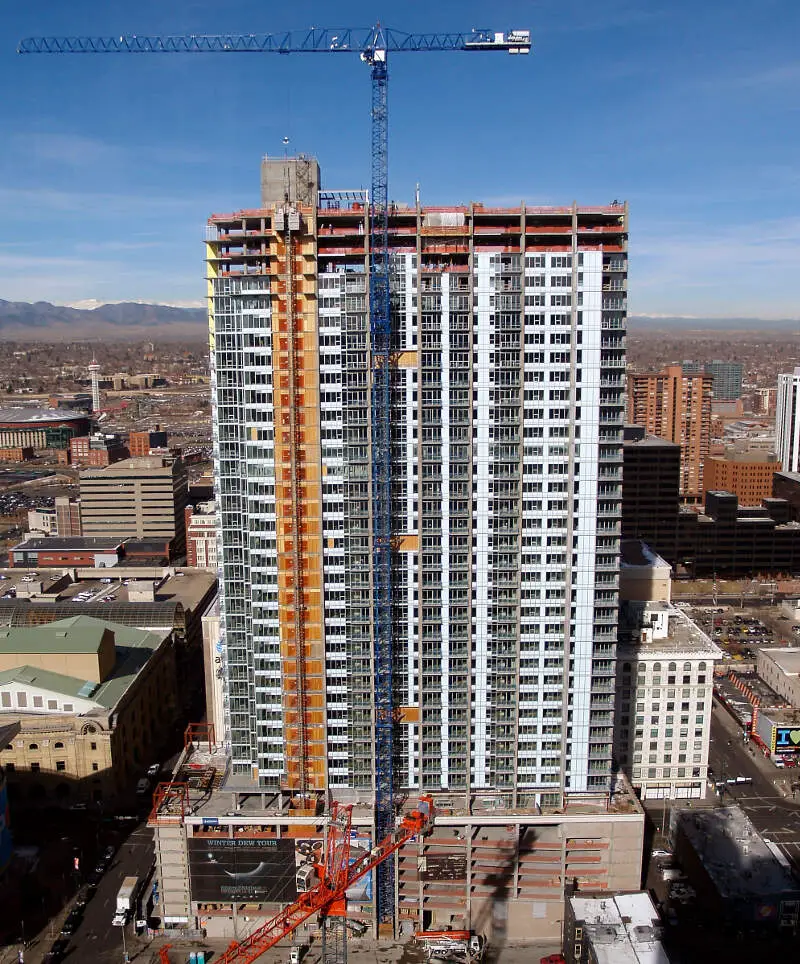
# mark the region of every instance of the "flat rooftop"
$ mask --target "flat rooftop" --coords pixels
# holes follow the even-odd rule
[[[671,571],[671,566],[642,540],[635,539],[621,540],[620,547],[620,563],[622,567],[632,567],[665,568]]]
[[[786,675],[792,676],[796,676],[800,674],[800,647],[787,647],[785,648],[762,648],[760,651],[779,667]]]
[[[90,571],[104,574],[67,583],[56,589],[62,578],[62,570],[37,568],[32,582],[25,582],[26,571],[21,568],[0,570],[0,612],[38,605],[59,608],[63,616],[85,613],[103,618],[111,618],[116,606],[153,606],[182,605],[184,609],[195,610],[216,583],[216,574],[201,570],[187,570],[165,571],[164,567],[156,567],[152,572],[163,573],[159,576],[147,575],[152,571],[124,566]],[[130,592],[138,592],[151,586],[154,588],[154,601],[150,603],[130,600]],[[28,598],[22,594],[27,594],[41,582],[41,590]],[[0,616],[0,625],[17,625],[16,621],[10,621]],[[19,594],[14,599],[4,596],[12,588]],[[64,605],[69,605],[69,612],[64,610]],[[78,572],[87,572],[81,566]]]
[[[679,826],[689,841],[720,895],[729,899],[773,898],[781,894],[797,893],[800,889],[789,870],[779,862],[744,812],[736,806],[698,811],[678,811]]]
[[[724,654],[706,633],[695,624],[683,610],[668,602],[655,601],[644,604],[645,623],[641,622],[638,614],[640,610],[628,603],[620,609],[620,636],[618,650],[618,657],[624,654],[631,656],[653,658],[670,654],[702,656],[709,660],[721,660]],[[649,625],[646,614],[665,614],[668,620],[668,636],[664,638],[655,638],[642,641],[640,637],[641,629]]]
[[[576,920],[583,922],[585,939],[589,938],[599,964],[669,964],[669,959],[661,944],[662,933],[658,914],[649,895],[643,892],[613,896],[585,897],[570,897],[569,901]]]
[[[45,537],[34,537],[27,539],[13,547],[12,552],[28,550],[28,551],[114,551],[120,548],[125,540],[120,538],[98,537],[69,537],[47,536]]]

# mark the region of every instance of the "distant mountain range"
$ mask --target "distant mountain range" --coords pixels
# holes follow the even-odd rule
[[[103,304],[92,308],[59,306],[44,302],[11,302],[0,299],[0,340],[62,341],[98,337],[111,337],[123,340],[142,338],[174,339],[204,337],[206,318],[205,309],[130,302]],[[782,331],[800,328],[800,319],[768,320],[742,317],[712,318],[685,316],[665,316],[631,315],[627,321],[634,332],[677,331]]]
[[[90,309],[54,305],[47,302],[11,302],[0,299],[0,339],[20,341],[62,341],[96,337],[109,337],[125,340],[140,338],[178,339],[203,336],[206,323],[206,311],[200,308],[179,308],[168,306],[127,302],[103,305]]]

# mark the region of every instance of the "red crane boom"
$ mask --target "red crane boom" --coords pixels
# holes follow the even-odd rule
[[[255,931],[240,943],[234,942],[218,960],[218,964],[251,964],[266,951],[294,932],[298,926],[313,915],[329,911],[339,902],[344,906],[348,889],[395,852],[414,836],[430,829],[434,816],[433,798],[421,795],[418,808],[403,815],[399,826],[368,852],[351,864],[350,859],[350,837],[352,806],[332,805],[326,849],[322,863],[317,867],[320,877],[319,882]]]

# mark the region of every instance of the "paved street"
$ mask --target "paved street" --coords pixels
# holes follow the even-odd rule
[[[77,949],[67,956],[66,961],[90,959],[98,964],[114,963],[119,964],[123,959],[122,928],[112,926],[117,892],[124,877],[135,875],[141,879],[148,874],[153,862],[153,844],[152,831],[141,824],[132,833],[118,852],[111,866],[99,883],[96,894],[88,903],[83,921],[71,943]],[[138,942],[132,939],[132,927],[126,927],[127,945],[138,946]]]
[[[64,961],[76,964],[87,961],[97,964],[120,964],[123,960],[123,936],[120,928],[111,926],[116,896],[124,876],[135,875],[140,878],[148,873],[153,861],[152,831],[143,824],[135,824],[132,830],[126,830],[116,835],[120,845],[111,865],[99,880],[96,891],[86,906],[83,918],[75,935],[71,938]],[[70,899],[69,903],[56,914],[37,936],[28,934],[29,945],[25,951],[25,964],[39,964],[58,936],[65,917],[74,900]],[[86,854],[81,863],[80,877],[83,882],[93,869],[95,851],[81,848],[81,852]],[[127,948],[131,956],[145,944],[134,937],[130,925],[126,930]],[[17,961],[18,944],[0,951],[0,964]],[[95,830],[88,826],[89,835],[96,834],[102,845],[104,841],[103,833],[109,834],[107,827]]]
[[[800,769],[777,770],[771,761],[765,759],[757,747],[743,743],[741,729],[724,708],[715,703],[711,731],[710,765],[717,781],[741,775],[753,777],[753,785],[730,786],[723,796],[723,802],[736,802],[745,810],[756,827],[765,837],[778,845],[799,872],[800,870],[800,803],[794,802],[800,798],[800,792],[792,793],[792,785],[800,786]]]

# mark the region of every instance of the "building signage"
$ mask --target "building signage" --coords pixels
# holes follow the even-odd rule
[[[800,749],[800,727],[779,727],[775,727],[775,750],[791,750]]]

